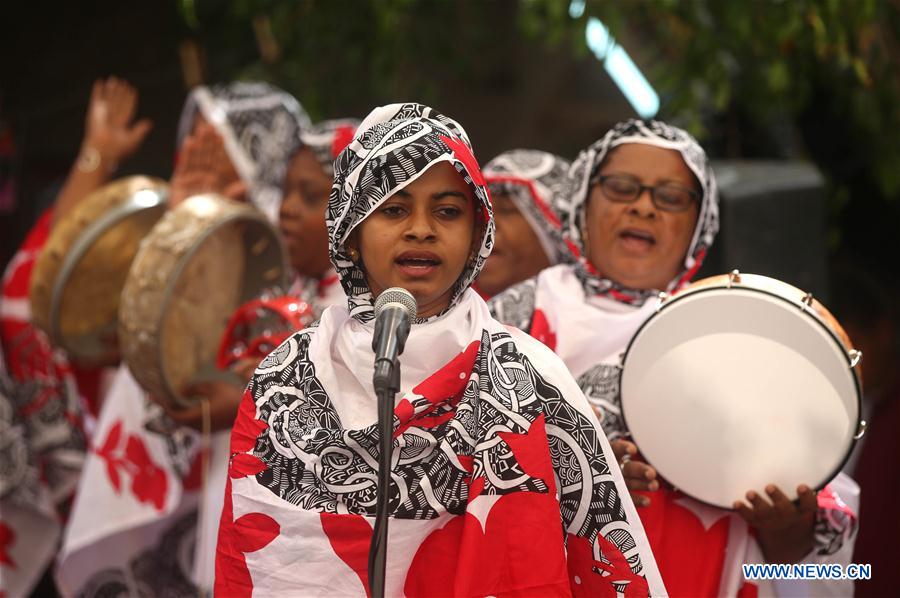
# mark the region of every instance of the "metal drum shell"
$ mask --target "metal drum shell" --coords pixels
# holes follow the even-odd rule
[[[626,426],[641,450],[640,432],[636,433],[629,424],[628,405],[629,400],[626,391],[626,377],[630,358],[641,335],[662,313],[693,295],[734,288],[764,294],[797,309],[798,314],[811,318],[832,340],[835,348],[844,354],[844,361],[851,374],[848,384],[853,389],[855,396],[847,396],[856,407],[856,434],[842,453],[843,457],[827,479],[811,481],[815,489],[820,489],[838,473],[852,451],[857,439],[864,433],[866,424],[862,419],[862,378],[858,366],[863,354],[855,350],[847,333],[832,314],[809,294],[787,283],[768,277],[735,271],[729,274],[713,276],[693,283],[672,296],[661,293],[656,312],[646,319],[633,336],[622,356],[619,383],[622,405],[622,416]],[[678,481],[667,476],[666,467],[660,467],[649,455],[644,455],[650,465],[655,467],[662,478],[678,487]],[[706,500],[683,488],[679,488],[695,500],[719,508],[731,508],[725,505]],[[791,496],[795,488],[781,488]]]
[[[135,223],[140,235],[147,234],[152,226],[164,214],[169,185],[161,179],[144,176],[130,176],[112,182],[96,190],[83,199],[63,218],[56,223],[34,267],[30,282],[29,295],[33,323],[47,334],[53,344],[65,350],[70,360],[81,366],[102,366],[115,364],[119,359],[118,345],[100,338],[91,338],[90,331],[76,337],[67,333],[65,322],[104,319],[105,313],[90,314],[91,308],[117,315],[120,286],[103,295],[110,305],[99,305],[91,301],[77,302],[77,313],[69,313],[71,300],[63,301],[69,284],[76,273],[83,278],[87,273],[77,272],[81,261],[101,239],[106,238],[129,218],[140,215],[145,222]],[[89,268],[89,275],[96,277],[96,284],[108,284],[114,264],[131,263],[139,248],[134,242],[134,249],[118,246],[116,251],[91,252],[91,256],[100,260]],[[116,316],[96,326],[96,331],[116,328]],[[96,289],[89,279],[78,281],[85,289]],[[127,275],[127,270],[118,275]]]
[[[244,257],[248,266],[243,273],[239,304],[257,297],[263,290],[273,287],[286,288],[289,269],[287,254],[277,230],[255,207],[213,194],[192,196],[167,213],[142,243],[122,293],[119,324],[119,332],[123,358],[138,383],[158,401],[176,407],[186,407],[194,402],[182,394],[167,374],[167,357],[164,353],[164,323],[182,274],[204,242],[228,225],[239,223],[244,226]],[[208,348],[213,358],[207,366],[214,367],[214,358],[231,312],[218,314],[222,328],[209,334],[215,338],[215,346]]]

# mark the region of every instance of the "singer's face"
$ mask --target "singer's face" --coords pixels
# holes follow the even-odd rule
[[[585,241],[587,257],[600,273],[621,285],[634,289],[651,289],[664,290],[682,269],[698,217],[699,206],[695,201],[684,211],[675,212],[659,210],[651,200],[650,192],[645,190],[631,203],[616,202],[609,199],[600,185],[596,184],[590,189],[585,220]],[[677,151],[641,144],[624,144],[613,150],[601,166],[599,175],[619,175],[631,178],[644,185],[672,184],[699,192],[695,178]]]
[[[370,289],[376,297],[386,288],[401,287],[411,292],[417,300],[419,318],[438,314],[448,306],[454,285],[460,276],[472,251],[477,228],[472,190],[449,162],[440,162],[427,170],[414,181],[391,196],[361,223],[348,244],[358,249]]]

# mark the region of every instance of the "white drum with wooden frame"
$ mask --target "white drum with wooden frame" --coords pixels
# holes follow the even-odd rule
[[[670,484],[696,500],[728,510],[751,489],[763,495],[766,484],[775,484],[792,500],[800,483],[819,490],[840,471],[866,424],[861,419],[861,381],[857,366],[862,358],[836,319],[810,295],[776,279],[735,272],[698,281],[671,297],[662,294],[656,311],[636,332],[623,357],[620,385],[624,421],[643,457]]]
[[[120,295],[140,243],[165,212],[169,186],[162,180],[144,176],[130,176],[106,184],[85,197],[55,225],[35,265],[30,284],[30,300],[33,322],[47,333],[53,344],[65,350],[69,359],[80,366],[94,367],[115,365],[120,359],[117,332]]]
[[[165,214],[142,243],[122,292],[119,327],[123,358],[137,381],[158,401],[173,406],[187,406],[193,399],[182,392],[189,383],[220,376],[215,361],[226,325],[237,307],[267,290],[285,288],[289,271],[286,254],[277,229],[254,207],[213,194],[192,196]]]

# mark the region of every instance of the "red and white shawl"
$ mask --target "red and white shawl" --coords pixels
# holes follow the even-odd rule
[[[395,408],[386,594],[413,596],[562,595],[645,596],[665,593],[643,530],[596,416],[561,361],[540,343],[493,320],[480,296],[468,288],[484,260],[465,270],[447,311],[413,325],[402,359],[401,389]],[[376,109],[339,160],[328,216],[333,258],[348,295],[348,306],[328,308],[317,325],[294,335],[261,362],[247,390],[233,431],[228,486],[220,531],[216,569],[216,593],[221,596],[280,595],[367,595],[367,559],[375,512],[378,439],[376,405],[371,378],[373,360],[371,295],[362,272],[346,257],[345,236],[387,197],[440,160],[451,162],[471,186],[488,222],[480,248],[486,257],[492,243],[489,200],[468,140],[460,125],[423,105],[399,104]]]
[[[654,311],[654,302],[645,301],[656,292],[624,288],[597,272],[583,259],[575,265],[557,265],[491,299],[489,306],[496,319],[527,332],[559,354],[599,416],[605,433],[612,439],[628,435],[621,414],[619,389],[620,359],[634,333]],[[672,595],[746,596],[767,595],[840,595],[852,591],[851,582],[745,582],[740,564],[765,562],[751,530],[737,514],[700,504],[665,485],[651,494],[651,506],[638,509],[665,583]],[[705,153],[687,132],[658,121],[629,121],[616,126],[605,137],[580,154],[569,171],[567,189],[572,195],[556,199],[568,223],[567,236],[580,245],[580,225],[589,191],[588,183],[610,149],[623,143],[642,143],[679,151],[700,182],[703,198],[696,230],[681,273],[671,282],[668,291],[676,290],[689,281],[698,268],[718,229],[715,184]],[[816,522],[816,546],[803,562],[849,564],[855,532],[855,511],[845,502],[856,503],[859,487],[842,473],[819,496],[819,510]]]
[[[62,353],[51,345],[46,335],[32,323],[28,292],[34,265],[49,235],[52,212],[48,210],[37,222],[8,265],[2,280],[2,297],[0,301],[0,368],[2,380],[0,391],[0,595],[19,596],[28,594],[54,559],[69,502],[75,489],[85,456],[86,406],[95,403],[100,370],[79,371],[72,367]]]

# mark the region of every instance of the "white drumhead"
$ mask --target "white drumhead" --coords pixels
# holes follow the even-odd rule
[[[835,476],[851,449],[859,420],[859,391],[843,348],[820,321],[785,299],[748,288],[711,288],[674,299],[640,328],[624,359],[621,385],[623,417],[642,455],[676,488],[706,503],[728,509],[751,489],[763,494],[766,484],[775,484],[794,500],[799,483],[818,489]]]

